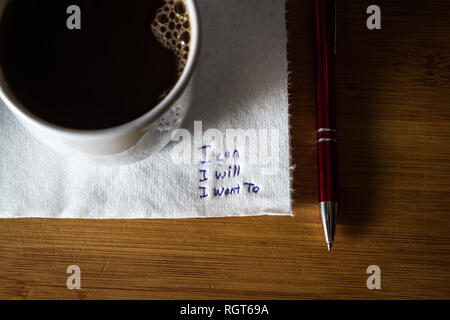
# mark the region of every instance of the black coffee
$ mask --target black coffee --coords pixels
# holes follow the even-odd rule
[[[87,130],[113,127],[130,121],[144,114],[160,102],[173,87],[184,67],[189,50],[190,33],[188,15],[183,1],[159,0],[129,0],[123,1],[101,0],[12,0],[7,4],[0,23],[0,64],[5,78],[13,93],[25,107],[40,118],[63,127]],[[67,9],[74,5],[78,6],[81,14]],[[72,23],[70,30],[68,20]],[[74,28],[77,24],[81,29]]]

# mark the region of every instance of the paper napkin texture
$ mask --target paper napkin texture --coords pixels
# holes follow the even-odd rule
[[[220,152],[213,140],[204,139],[200,158],[189,164],[174,164],[173,155],[178,145],[174,141],[159,153],[136,164],[118,167],[96,167],[66,159],[43,145],[22,127],[5,106],[0,101],[0,217],[114,218],[174,218],[240,216],[270,214],[291,215],[289,128],[287,84],[287,65],[285,13],[285,0],[198,0],[203,33],[203,43],[196,83],[194,103],[184,126],[194,136],[194,121],[201,121],[202,130],[216,129],[223,133],[228,129],[257,130],[259,138],[265,141],[275,141],[270,150],[277,155],[270,165],[242,162],[243,151],[236,147]]]

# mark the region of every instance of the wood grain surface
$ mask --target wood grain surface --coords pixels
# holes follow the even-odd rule
[[[67,299],[246,299],[417,298],[450,298],[450,36],[450,8],[447,1],[375,1],[382,8],[382,30],[369,31],[366,27],[368,1],[339,0],[337,90],[340,178],[340,219],[332,253],[327,252],[317,208],[314,126],[314,84],[312,34],[312,1],[290,0],[288,5],[289,55],[291,73],[290,98],[292,114],[293,157],[296,167],[294,174],[295,217],[261,217],[185,220],[108,220],[0,219],[0,299],[35,299],[44,298]],[[382,290],[368,290],[366,286],[368,265],[378,265],[381,269]],[[80,265],[82,290],[68,290],[66,268],[73,264]]]

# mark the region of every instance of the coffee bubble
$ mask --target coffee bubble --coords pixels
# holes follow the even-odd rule
[[[177,59],[179,75],[182,73],[187,62],[188,54],[190,50],[191,33],[189,17],[185,2],[184,0],[164,0],[164,6],[158,9],[154,20],[151,26],[152,31],[155,36],[162,45],[173,52]]]

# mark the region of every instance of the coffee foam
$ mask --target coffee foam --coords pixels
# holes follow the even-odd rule
[[[151,26],[152,31],[155,36],[162,45],[172,51],[175,55],[177,59],[179,75],[183,72],[185,66],[187,61],[190,49],[191,34],[190,27],[190,21],[185,0],[164,0],[164,6],[158,9],[156,16]]]

